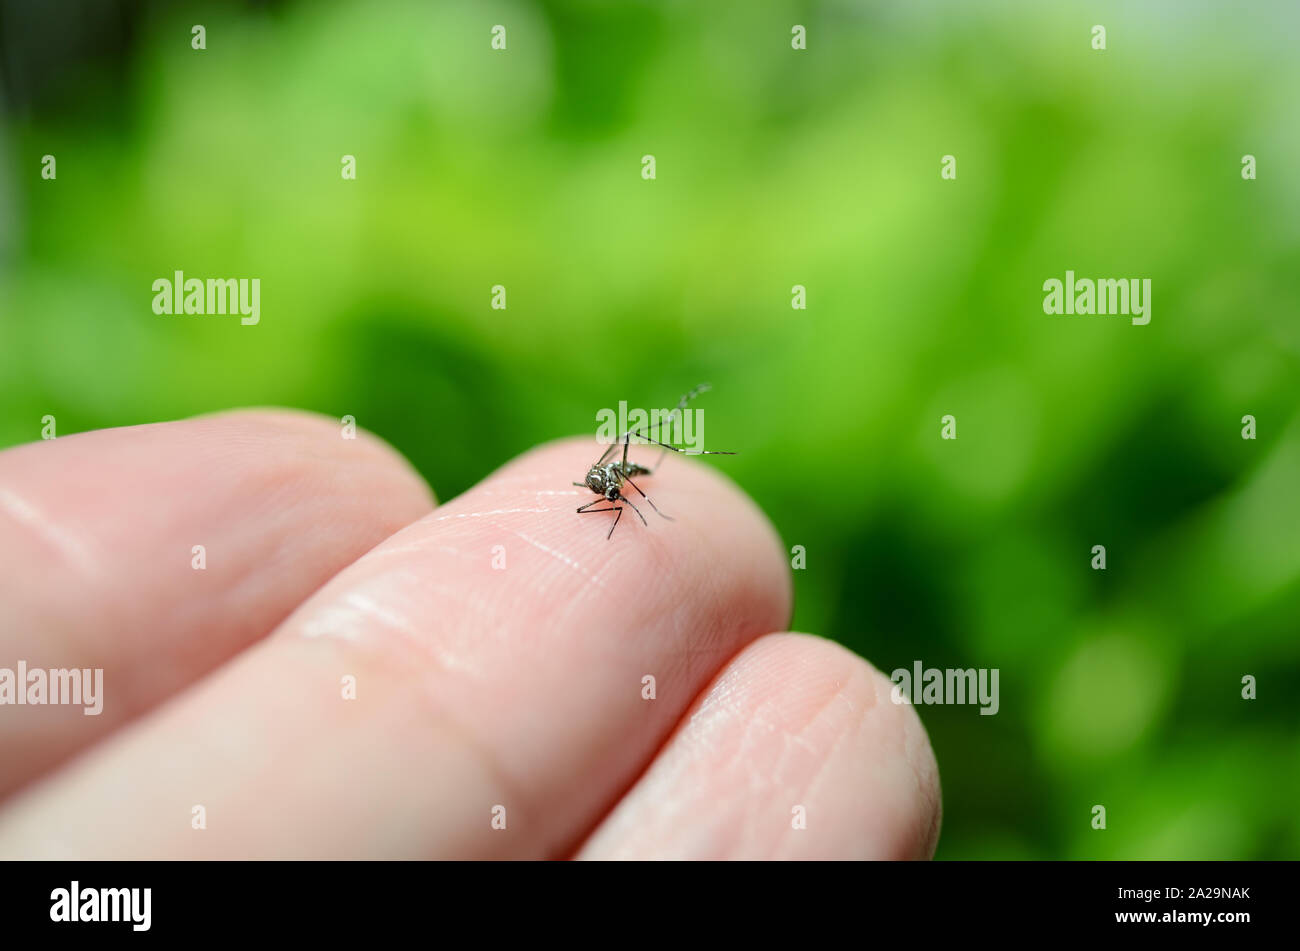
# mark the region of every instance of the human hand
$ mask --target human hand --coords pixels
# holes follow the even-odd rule
[[[346,441],[331,420],[290,412],[241,412],[66,437],[0,452],[0,668],[103,668],[102,713],[88,717],[79,705],[0,705],[0,858],[918,858],[934,853],[940,814],[937,768],[914,709],[892,703],[888,679],[829,640],[781,632],[791,615],[791,586],[786,557],[769,523],[748,498],[709,467],[676,457],[644,488],[675,521],[625,522],[609,541],[607,518],[573,513],[591,494],[572,486],[595,456],[593,440],[565,440],[532,450],[453,501],[436,507],[424,482],[389,447],[364,434]]]

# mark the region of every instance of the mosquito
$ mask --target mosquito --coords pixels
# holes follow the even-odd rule
[[[670,521],[675,520],[661,511],[633,480],[633,476],[652,476],[669,450],[684,454],[737,454],[731,451],[713,450],[692,450],[679,448],[653,438],[641,429],[628,431],[608,447],[590,468],[584,482],[573,482],[575,486],[589,489],[600,497],[576,509],[578,514],[590,514],[613,511],[617,513],[607,536],[609,540],[621,517],[624,504],[629,505],[648,528],[648,523],[639,509],[623,491],[624,484],[630,485],[660,516]],[[628,460],[630,438],[635,435],[663,448],[653,469]],[[700,384],[683,396],[673,410],[669,411],[661,422],[665,423],[684,409],[690,400],[710,389],[709,384]],[[620,440],[623,448],[622,461],[606,462],[610,455],[617,450]],[[601,508],[592,507],[608,501],[608,506]]]

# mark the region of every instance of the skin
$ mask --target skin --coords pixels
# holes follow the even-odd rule
[[[785,550],[762,512],[717,470],[677,457],[641,485],[677,520],[628,521],[607,541],[609,515],[575,515],[592,493],[572,486],[592,462],[592,439],[563,440],[530,451],[442,506],[402,457],[371,436],[344,441],[334,419],[260,410],[70,436],[0,452],[0,666],[104,668],[104,713],[85,717],[80,706],[0,706],[0,858],[929,858],[937,841],[941,809],[936,761],[914,709],[890,702],[890,682],[866,662],[826,639],[782,632],[791,614],[791,583]],[[206,546],[206,570],[191,568],[192,547]],[[195,804],[205,807],[206,830],[190,825]],[[491,828],[496,806],[505,806],[506,829]],[[642,699],[644,676],[655,677],[655,699]],[[355,700],[342,697],[347,676],[355,678]],[[807,828],[791,828],[799,806]]]

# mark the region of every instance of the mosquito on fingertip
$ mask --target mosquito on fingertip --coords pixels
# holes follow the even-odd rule
[[[630,430],[609,446],[589,469],[584,482],[573,482],[575,486],[589,489],[600,497],[576,509],[577,514],[617,513],[607,536],[609,540],[621,517],[624,505],[630,506],[647,528],[648,523],[640,510],[624,492],[624,485],[631,486],[661,517],[671,521],[633,480],[633,476],[652,476],[669,450],[683,454],[737,454],[731,451],[682,449],[654,438],[647,432],[652,426]],[[635,436],[662,447],[660,456],[652,469],[628,460],[631,436]],[[657,425],[661,425],[685,409],[689,401],[710,389],[709,384],[700,384],[683,396],[675,407]],[[621,441],[623,449],[621,461],[605,462],[616,449]],[[605,508],[595,508],[601,502],[609,503]]]

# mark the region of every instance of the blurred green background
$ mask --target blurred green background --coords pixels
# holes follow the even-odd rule
[[[946,811],[939,858],[1300,858],[1300,311],[1300,137],[1295,3],[619,2],[311,2],[246,5],[5,2],[0,7],[5,111],[0,133],[0,446],[35,440],[48,413],[61,434],[273,403],[354,417],[408,455],[445,500],[537,441],[593,430],[600,407],[665,406],[703,379],[707,444],[743,451],[719,465],[765,507],[787,544],[805,546],[793,626],[839,639],[880,666],[999,667],[1002,709],[919,707],[940,763]],[[1042,282],[1069,269],[1082,276],[1152,278],[1152,322],[1044,316]],[[153,315],[151,282],[178,269],[190,276],[261,278],[261,322]],[[957,417],[958,440],[939,439],[943,414]],[[41,155],[57,156],[57,180],[40,179]],[[1094,544],[1107,546],[1108,570],[1090,570]],[[1107,26],[1107,51],[1091,49],[1092,24]],[[808,50],[791,49],[791,25],[807,27]],[[490,49],[492,25],[507,26],[507,50]],[[207,27],[207,50],[190,49],[193,23]],[[1240,177],[1245,153],[1258,157],[1258,181]],[[490,309],[492,285],[507,287],[508,309]],[[657,180],[641,179],[641,155],[656,155]],[[341,180],[342,155],[356,155],[357,180]],[[807,286],[807,310],[791,309],[792,285]],[[1107,806],[1107,830],[1091,829],[1092,805]],[[957,180],[940,179],[944,154],[957,156]],[[1258,678],[1258,700],[1241,699],[1243,675]],[[1240,438],[1244,414],[1257,417],[1258,439]]]

